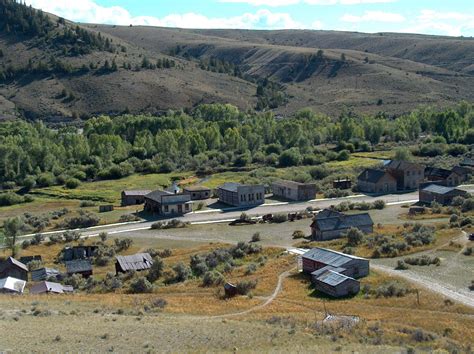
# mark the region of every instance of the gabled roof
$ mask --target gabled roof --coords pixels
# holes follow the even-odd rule
[[[56,277],[60,275],[60,273],[58,270],[50,268],[41,268],[39,269],[33,270],[31,273],[31,277],[32,281],[38,281],[45,280],[51,277]]]
[[[12,292],[23,293],[24,289],[26,285],[26,281],[11,277],[7,277],[7,278],[0,279],[0,291],[7,291]]]
[[[393,178],[393,177],[384,170],[374,169],[369,168],[365,170],[358,176],[358,180],[370,183],[376,183],[382,178],[387,175],[388,175]]]
[[[189,186],[182,188],[186,191],[195,192],[207,191],[210,191],[211,189],[207,187],[199,185],[195,185],[193,186]]]
[[[123,271],[137,270],[141,270],[150,269],[153,263],[153,259],[149,253],[138,253],[138,254],[126,256],[116,256],[116,259],[120,267]]]
[[[333,267],[338,268],[351,261],[356,259],[359,260],[366,260],[366,259],[359,257],[351,255],[346,254],[332,250],[323,248],[316,247],[303,254],[302,257],[308,259],[322,263]]]
[[[24,264],[21,262],[17,260],[12,257],[9,257],[6,261],[13,265],[14,265],[26,271],[28,271],[28,267]]]
[[[328,208],[324,209],[315,215],[315,219],[320,219],[332,217],[343,216],[344,214],[333,209],[329,209]]]
[[[356,214],[348,215],[343,214],[336,216],[332,216],[325,218],[316,218],[310,227],[317,227],[320,231],[324,231],[339,230],[348,229],[352,227],[356,227],[369,226],[374,224],[373,221],[368,213],[364,213],[360,214]]]
[[[61,294],[65,292],[63,285],[58,283],[52,282],[44,281],[35,285],[30,289],[30,293],[32,294],[49,293],[54,293]]]
[[[446,179],[453,173],[453,171],[441,168],[431,167],[426,167],[425,170],[425,177],[435,177],[439,178]]]
[[[466,193],[465,191],[452,187],[448,187],[440,185],[432,184],[431,184],[421,190],[423,191],[441,195],[446,195],[455,192],[462,194]]]
[[[316,278],[328,271],[331,270],[335,272],[340,273],[344,272],[347,269],[342,267],[325,266],[325,267],[318,269],[311,273],[311,276],[316,277]]]
[[[472,174],[472,170],[466,167],[458,166],[454,166],[456,167],[453,167],[452,171],[461,176],[464,175]]]
[[[176,194],[180,192],[180,188],[175,181],[171,186],[165,189],[165,191],[173,194]]]
[[[126,196],[144,196],[151,193],[153,191],[149,190],[128,190],[121,192]]]
[[[419,164],[407,161],[403,161],[393,160],[389,162],[385,167],[391,169],[401,170],[418,169],[424,167],[420,165]]]
[[[166,191],[160,190],[156,190],[152,192],[146,195],[145,194],[145,198],[152,200],[156,202],[161,203],[161,197],[165,195],[172,195],[172,193]]]
[[[79,260],[75,260],[67,261],[65,262],[67,271],[68,274],[79,273],[92,271],[92,264],[90,260],[88,259],[77,259]]]
[[[238,187],[241,186],[242,186],[242,184],[233,182],[227,182],[225,183],[219,187],[217,188],[225,190],[232,192],[237,192]]]
[[[317,276],[316,280],[329,285],[332,286],[336,286],[348,280],[355,280],[352,278],[332,270],[328,270],[322,274],[318,277]]]

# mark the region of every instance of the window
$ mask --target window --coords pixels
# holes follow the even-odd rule
[[[169,212],[169,206],[167,205],[165,205],[164,210],[165,212]]]
[[[185,210],[188,211],[189,211],[189,204],[185,204]]]
[[[410,171],[407,171],[406,174],[408,176],[410,176]]]

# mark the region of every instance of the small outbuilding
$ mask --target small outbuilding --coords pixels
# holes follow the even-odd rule
[[[272,191],[274,196],[285,199],[289,200],[298,201],[310,200],[316,197],[316,183],[302,183],[293,181],[285,180],[277,180],[272,183]]]
[[[313,282],[315,289],[328,295],[336,298],[341,297],[349,296],[357,294],[360,290],[360,282],[353,278],[349,277],[345,275],[332,270],[327,270],[318,276],[313,278]]]
[[[96,246],[74,246],[72,247],[65,247],[63,250],[63,260],[65,261],[69,261],[83,259],[87,259],[93,257],[98,247]]]
[[[53,282],[43,281],[37,284],[35,284],[32,288],[31,286],[30,293],[33,294],[42,294],[46,293],[61,294],[69,292],[73,292],[73,288],[70,286],[63,286],[62,284]]]
[[[442,186],[442,185],[431,184],[424,187],[419,190],[419,200],[421,203],[430,204],[434,201],[443,205],[450,205],[455,197],[467,197],[468,193],[465,191],[457,188],[451,187]]]
[[[212,193],[211,189],[203,186],[195,185],[197,186],[188,186],[184,188],[183,189],[183,194],[187,194],[191,196],[191,200],[205,200],[210,198]]]
[[[224,284],[224,289],[226,298],[227,297],[233,297],[237,295],[238,294],[237,287],[233,284],[227,282],[227,283]]]
[[[116,256],[116,261],[115,265],[116,273],[124,273],[130,271],[139,271],[146,270],[150,269],[153,264],[153,259],[149,253],[139,253],[134,255],[122,256]]]
[[[26,281],[21,279],[19,279],[12,277],[8,277],[0,279],[0,293],[13,293],[22,294],[26,285]]]
[[[90,260],[88,259],[79,259],[75,260],[67,261],[65,262],[67,273],[70,276],[74,274],[78,274],[82,275],[83,278],[87,278],[91,276],[93,273],[92,264]]]
[[[20,262],[12,257],[10,257],[0,263],[0,278],[5,278],[10,277],[27,281],[28,279],[28,267],[24,264]]]
[[[61,274],[58,270],[51,268],[42,268],[34,270],[31,273],[31,280],[34,281],[43,281],[51,279],[55,279],[59,278]]]
[[[126,191],[122,191],[121,196],[121,205],[124,206],[137,205],[144,204],[146,195],[152,192],[151,190],[130,190]]]
[[[352,183],[351,179],[347,178],[342,179],[340,178],[338,179],[333,181],[333,188],[342,190],[351,189],[352,187]]]

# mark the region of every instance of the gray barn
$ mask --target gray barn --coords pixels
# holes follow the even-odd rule
[[[312,233],[312,237],[314,240],[323,241],[330,240],[342,237],[344,234],[352,228],[356,228],[368,234],[373,232],[373,221],[368,213],[354,214],[347,215],[334,210],[326,209],[316,215],[311,227]]]
[[[279,180],[272,183],[272,191],[274,196],[290,200],[299,201],[314,199],[316,195],[316,184],[312,183],[302,183],[286,180]]]
[[[152,192],[151,190],[133,190],[129,191],[122,191],[121,196],[121,205],[124,206],[137,205],[144,204],[146,195]]]
[[[432,202],[436,202],[445,205],[450,205],[455,197],[460,196],[465,198],[468,194],[466,191],[452,187],[448,187],[434,184],[430,184],[419,189],[419,201],[422,203],[431,204]]]
[[[265,189],[263,185],[241,185],[243,184],[229,182],[221,186],[217,189],[218,197],[220,202],[237,207],[249,207],[259,205],[264,203],[265,199]]]

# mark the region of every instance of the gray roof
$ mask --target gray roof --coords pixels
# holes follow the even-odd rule
[[[227,182],[225,183],[218,188],[221,189],[226,190],[232,192],[237,192],[238,187],[241,186],[242,186],[242,184],[233,182]]]
[[[336,286],[348,280],[355,280],[352,278],[339,273],[332,270],[328,270],[322,274],[318,277],[315,279],[318,281],[327,284],[331,286]]]
[[[361,260],[366,260],[363,258],[346,254],[332,250],[316,247],[303,254],[302,257],[337,268],[340,267],[349,262],[356,259]]]
[[[441,168],[431,167],[426,167],[425,170],[425,176],[428,177],[435,177],[445,179],[449,177],[453,172],[453,171]]]
[[[287,180],[276,180],[271,184],[275,185],[284,186],[288,185],[299,186],[316,186],[316,184],[314,183],[303,183],[295,181]]]
[[[126,256],[116,256],[116,259],[120,267],[123,271],[136,270],[141,270],[150,269],[153,263],[153,259],[149,253],[138,253],[138,254]]]
[[[365,169],[358,177],[358,180],[361,181],[372,183],[376,183],[383,177],[387,174],[389,174],[387,172],[383,170],[375,169],[367,168],[369,169]]]
[[[0,279],[0,291],[5,291],[12,292],[23,293],[24,289],[26,285],[26,281],[11,277],[7,277],[7,278]]]
[[[126,196],[144,196],[151,193],[153,191],[149,190],[127,190],[122,193]]]
[[[321,219],[326,218],[339,216],[343,216],[344,214],[333,209],[323,209],[323,210],[316,214],[315,219]]]
[[[161,204],[166,205],[178,204],[185,203],[191,203],[191,196],[188,194],[169,194],[171,195],[166,195],[162,196],[161,200]]]
[[[32,281],[40,281],[45,280],[51,277],[56,277],[60,275],[60,273],[58,270],[51,268],[41,268],[39,269],[33,270],[31,273],[31,277]]]
[[[444,195],[449,194],[453,192],[458,192],[456,193],[462,194],[466,193],[465,191],[452,187],[448,187],[440,185],[432,184],[431,184],[421,190],[423,191],[436,194]]]
[[[60,294],[64,293],[64,290],[63,285],[53,282],[44,281],[35,285],[30,289],[30,293],[32,294],[51,293],[56,293]]]
[[[211,189],[207,187],[199,185],[195,185],[193,186],[189,186],[182,188],[186,191],[195,192],[206,191],[210,191]]]
[[[311,273],[312,276],[317,278],[318,277],[328,271],[331,270],[335,272],[340,273],[344,272],[347,269],[342,267],[337,267],[329,266],[329,265],[314,271],[314,272]]]
[[[423,168],[423,166],[413,162],[393,160],[386,164],[386,168],[393,169],[401,170],[416,169]]]
[[[150,199],[157,202],[161,203],[161,197],[164,195],[172,195],[172,193],[166,191],[160,190],[156,190],[146,195],[145,198]]]
[[[317,227],[320,231],[324,231],[341,230],[348,229],[354,227],[356,228],[366,226],[370,226],[374,224],[373,221],[368,213],[363,213],[361,214],[357,214],[347,215],[343,214],[334,216],[325,217],[317,217],[314,221],[311,227]]]
[[[473,167],[474,165],[474,159],[470,158],[468,158],[466,157],[461,163],[461,165]]]
[[[92,264],[90,260],[88,259],[77,259],[79,260],[75,260],[67,261],[65,262],[67,271],[68,274],[72,274],[76,273],[87,272],[92,271]]]

